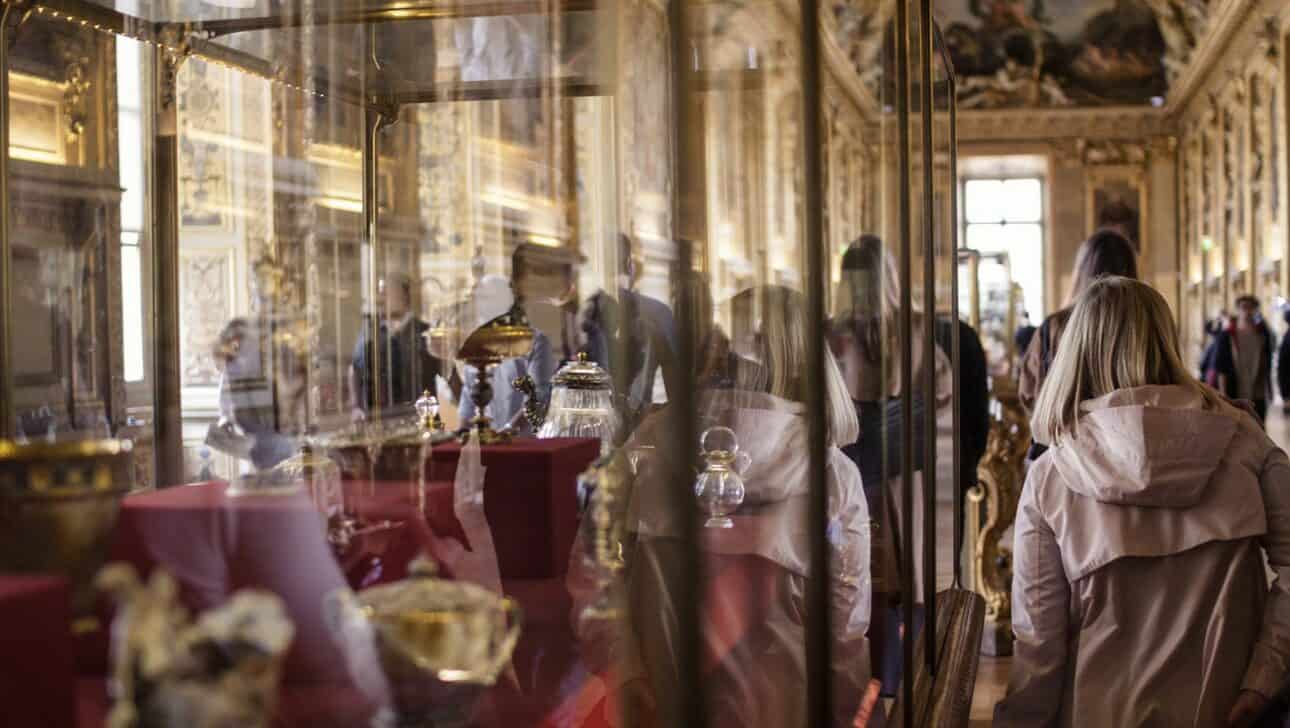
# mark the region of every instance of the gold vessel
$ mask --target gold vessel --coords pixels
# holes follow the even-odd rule
[[[88,440],[62,443],[21,444],[0,440],[0,572],[56,574],[66,577],[71,582],[73,615],[84,616],[93,612],[95,597],[93,581],[106,556],[123,496],[131,490],[134,478],[130,441]]]
[[[371,667],[364,660],[373,654],[385,681],[396,725],[416,725],[445,705],[444,695],[457,695],[493,685],[508,665],[520,635],[521,612],[516,602],[474,584],[437,579],[434,564],[423,557],[413,561],[407,580],[354,592],[347,589],[328,594],[323,612],[356,674]]]
[[[463,424],[462,439],[466,439],[472,431],[477,431],[483,444],[506,442],[510,440],[509,432],[494,430],[486,410],[494,395],[491,381],[492,373],[496,366],[506,360],[527,355],[531,349],[535,334],[522,309],[517,304],[510,311],[484,324],[469,335],[457,353],[457,357],[476,368],[477,375],[470,394],[477,413],[473,420]]]

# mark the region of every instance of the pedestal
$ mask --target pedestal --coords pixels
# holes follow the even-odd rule
[[[481,446],[481,462],[485,469],[484,508],[496,547],[501,576],[505,579],[543,579],[561,577],[566,573],[578,521],[577,476],[599,457],[601,443],[595,439],[524,439],[505,444]],[[436,446],[433,450],[426,480],[453,482],[461,452],[461,445],[453,443]]]

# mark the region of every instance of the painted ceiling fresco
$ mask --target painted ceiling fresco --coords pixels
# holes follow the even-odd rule
[[[937,13],[960,83],[960,108],[1053,107],[1150,104],[1166,95],[1169,79],[1176,71],[1179,49],[1195,43],[1187,36],[1187,5],[1199,5],[1203,15],[1204,0],[936,0]]]

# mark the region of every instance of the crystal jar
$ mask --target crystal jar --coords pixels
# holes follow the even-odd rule
[[[611,447],[620,426],[620,418],[613,405],[613,391],[609,374],[595,362],[589,360],[585,353],[580,353],[578,359],[563,366],[554,376],[550,403],[544,422],[538,432],[538,438],[596,438],[602,442],[602,455]]]
[[[705,468],[699,473],[694,486],[696,498],[708,517],[704,525],[709,528],[733,528],[733,522],[729,517],[744,501],[746,489],[740,473],[745,470],[751,459],[746,453],[740,451],[735,433],[729,427],[717,426],[705,430],[700,439],[701,452],[700,456]]]

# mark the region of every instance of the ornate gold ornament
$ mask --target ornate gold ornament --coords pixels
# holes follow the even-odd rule
[[[973,566],[976,588],[986,600],[986,614],[982,650],[985,654],[997,656],[1011,655],[1012,649],[1011,608],[1012,550],[1001,543],[1002,535],[1013,525],[1023,482],[1023,462],[1030,443],[1030,432],[1026,417],[1015,391],[1000,392],[1005,385],[995,379],[995,399],[1000,406],[992,420],[985,453],[978,468],[978,484],[967,493],[969,524],[981,524],[974,538]]]

